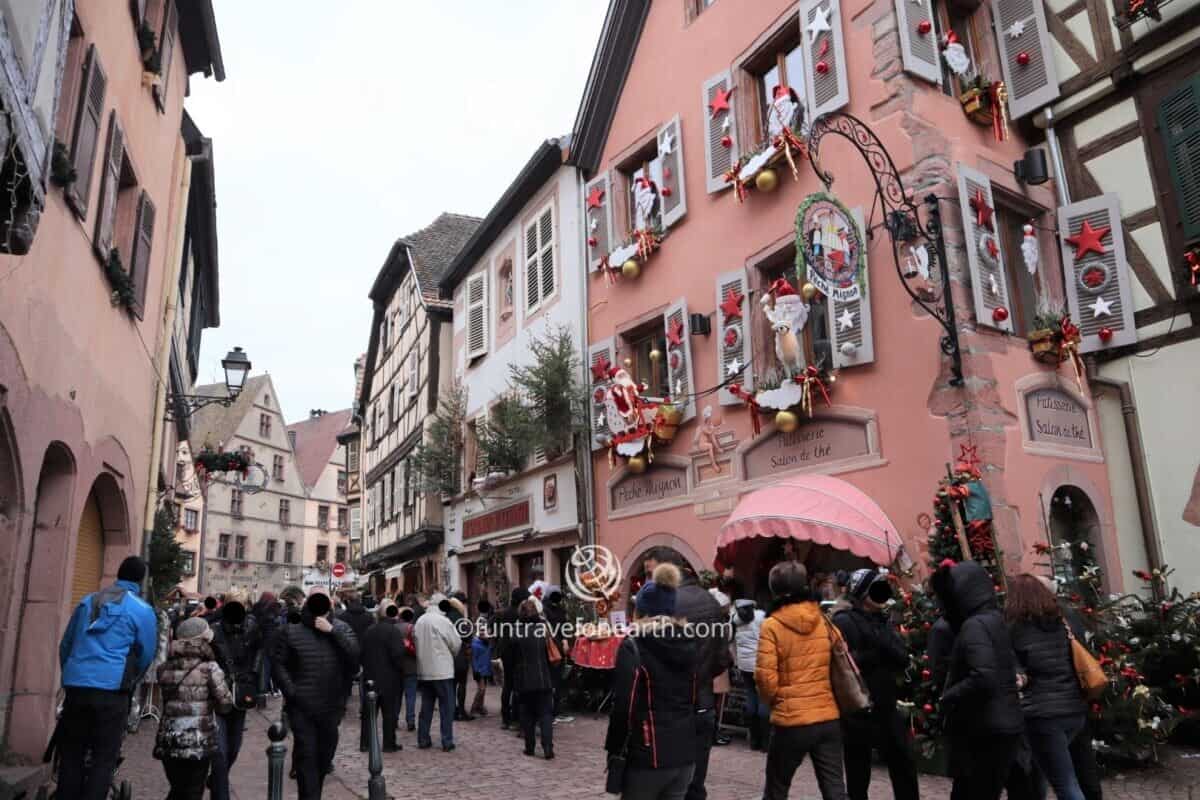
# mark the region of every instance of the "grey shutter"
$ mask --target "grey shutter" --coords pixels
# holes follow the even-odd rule
[[[539,263],[538,254],[539,248],[538,221],[536,219],[525,228],[525,250],[524,254],[526,286],[526,307],[527,311],[535,309],[539,306],[541,296]]]
[[[657,161],[659,169],[658,182],[662,212],[662,220],[664,228],[670,228],[686,215],[686,201],[680,116],[676,115],[672,120],[660,128],[657,135],[658,151]],[[663,151],[669,146],[670,152]]]
[[[906,72],[940,86],[942,73],[936,25],[930,0],[895,0],[895,6],[900,39],[903,67]],[[928,30],[922,32],[922,25],[928,26]]]
[[[481,272],[468,277],[467,288],[467,355],[469,359],[484,355],[488,352],[487,281],[487,272]]]
[[[160,111],[165,110],[165,106],[169,83],[174,48],[176,40],[178,24],[178,18],[174,0],[164,0],[165,5],[164,24],[160,38],[161,82],[153,87],[153,94]]]
[[[976,313],[976,320],[978,324],[999,329],[1011,333],[1013,329],[1009,290],[1006,272],[1004,268],[1004,257],[995,214],[995,206],[990,180],[983,174],[961,163],[957,164],[959,200],[963,216],[963,224]],[[976,225],[977,215],[970,202],[978,192],[982,192],[984,200],[993,211],[992,229]],[[991,233],[995,238],[998,254],[996,267],[990,266],[981,255],[981,238],[984,233]],[[1008,318],[998,323],[994,317],[995,308],[1004,307],[1009,313]],[[996,291],[992,291],[994,278]]]
[[[606,446],[601,441],[611,433],[607,424],[599,425],[599,417],[604,414],[606,406],[603,393],[608,387],[610,382],[607,377],[598,378],[591,372],[591,368],[600,363],[612,364],[615,358],[614,341],[612,337],[595,342],[589,347],[588,362],[590,385],[591,416],[589,427],[593,432],[591,449],[596,450]]]
[[[809,114],[808,119],[812,121],[822,114],[838,110],[849,103],[849,86],[842,30],[840,0],[802,0],[799,17],[801,30],[803,63],[805,67],[806,98]],[[818,32],[815,37],[811,36],[808,29],[813,20],[827,12],[830,30]],[[817,67],[823,61],[828,69],[822,74]]]
[[[729,69],[703,82],[702,107],[705,123],[705,136],[706,186],[709,193],[717,192],[732,186],[725,181],[724,176],[738,157],[738,139],[735,112],[736,102],[731,103],[729,110],[722,110],[715,114],[711,113],[709,105],[719,91],[730,91],[734,86]],[[731,147],[725,147],[722,143],[722,138],[727,135],[731,138]]]
[[[584,217],[586,221],[585,240],[587,247],[587,262],[589,270],[595,270],[600,268],[613,245],[613,225],[609,175],[607,172],[598,176],[584,186]],[[599,207],[590,207],[588,197],[595,197]]]
[[[695,386],[690,340],[689,321],[686,298],[681,298],[668,306],[663,315],[664,323],[664,333],[669,333],[674,325],[681,325],[680,345],[673,345],[668,337],[667,341],[668,387],[668,395],[678,407],[682,402],[683,418],[684,422],[694,417],[696,413],[696,403],[693,397]]]
[[[115,110],[110,113],[108,139],[103,166],[96,224],[93,246],[98,256],[103,260],[107,260],[114,245],[114,230],[117,206],[117,200],[124,157],[124,136]]]
[[[993,17],[1002,71],[1008,94],[1009,115],[1015,120],[1040,109],[1061,95],[1054,61],[1052,40],[1048,29],[1042,0],[992,0]],[[1018,61],[1021,53],[1027,53],[1028,61],[1023,65]],[[1016,37],[1012,36],[1017,30],[1021,31]]]
[[[1200,238],[1200,73],[1187,80],[1163,99],[1158,108],[1158,129],[1162,138],[1182,224],[1184,240],[1191,244]]]
[[[86,218],[97,147],[107,83],[106,76],[100,63],[95,44],[89,46],[86,56],[70,150],[70,158],[77,175],[76,180],[66,188],[66,197],[80,218]]]
[[[716,316],[717,324],[714,337],[717,350],[718,383],[738,383],[748,391],[754,386],[752,362],[751,319],[755,310],[751,305],[747,290],[746,272],[740,269],[718,274],[716,281]],[[740,317],[728,317],[722,306],[731,292],[742,297]],[[718,393],[720,405],[741,405],[743,401],[729,392],[727,388],[721,388]],[[738,376],[731,375],[729,369],[735,358],[741,370]],[[731,330],[737,334],[728,341]]]
[[[855,366],[874,362],[870,293],[869,266],[867,249],[869,244],[866,238],[862,209],[855,207],[851,212],[858,229],[860,241],[863,248],[864,268],[860,299],[841,303],[832,296],[827,298],[828,306],[827,318],[832,352],[833,365],[838,368]],[[851,325],[845,328],[840,320],[847,313]],[[845,344],[851,346],[842,351]]]
[[[554,260],[556,248],[555,234],[554,206],[552,202],[541,215],[538,222],[541,282],[541,295],[543,303],[555,293],[556,276]]]
[[[1079,327],[1082,338],[1080,350],[1085,353],[1136,343],[1137,339],[1131,284],[1126,256],[1118,194],[1109,193],[1058,208],[1058,221],[1068,303],[1072,319]],[[1099,239],[1106,253],[1087,252],[1079,261],[1075,259],[1075,247],[1065,240],[1078,234],[1085,220],[1096,230],[1107,227],[1111,229]],[[1085,273],[1108,276],[1106,281],[1093,287],[1083,277]],[[1100,299],[1109,304],[1109,313],[1097,316],[1094,304]],[[1107,343],[1100,340],[1099,331],[1107,326],[1114,334]]]
[[[133,309],[135,315],[140,319],[144,319],[145,303],[151,259],[156,209],[147,192],[143,190],[139,197],[129,266],[135,289],[136,302]]]

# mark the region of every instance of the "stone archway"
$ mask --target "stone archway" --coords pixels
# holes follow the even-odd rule
[[[134,540],[130,526],[125,494],[118,481],[111,473],[101,472],[91,486],[91,494],[94,498],[102,520],[102,570],[101,585],[106,585],[115,581],[119,565],[127,556],[139,554],[131,547]]]
[[[653,548],[664,548],[671,551],[685,564],[685,572],[689,571],[696,575],[702,570],[708,567],[696,551],[682,538],[668,533],[656,533],[645,537],[630,548],[622,562],[623,591],[631,604],[636,590],[644,580],[643,562]]]
[[[0,386],[0,586],[15,587],[18,573],[20,533],[24,525],[25,509],[21,465],[17,445],[8,412],[3,406],[5,392]],[[9,620],[11,604],[18,599],[17,592],[11,589],[0,594],[0,620]],[[6,691],[0,701],[0,736],[7,727],[9,699]],[[0,635],[0,653],[8,653],[10,646],[9,631],[6,625]]]
[[[1099,515],[1091,499],[1083,489],[1072,485],[1062,485],[1055,490],[1050,500],[1047,515],[1051,544],[1054,548],[1052,561],[1055,577],[1065,585],[1075,585],[1090,567],[1098,566],[1099,545],[1102,533]]]

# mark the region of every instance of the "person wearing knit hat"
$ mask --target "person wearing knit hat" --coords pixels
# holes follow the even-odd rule
[[[681,572],[676,565],[666,562],[657,564],[635,598],[635,620],[618,649],[612,684],[614,700],[604,745],[610,760],[624,758],[624,771],[610,769],[608,791],[626,798],[684,798],[696,768],[698,728],[694,689],[700,679],[701,644],[695,637],[685,634],[683,623],[676,619]]]
[[[238,589],[226,593],[220,619],[210,620],[213,637],[212,644],[215,656],[232,688],[235,704],[233,709],[218,717],[218,751],[213,757],[210,781],[211,800],[226,800],[230,797],[229,774],[240,753],[247,711],[257,705],[260,662],[259,655],[263,647],[262,632],[254,616],[248,613],[248,596]]]
[[[405,634],[399,626],[399,609],[390,599],[384,599],[377,607],[376,614],[378,621],[367,629],[362,640],[363,686],[372,681],[379,700],[376,713],[382,716],[382,752],[398,752],[401,748],[396,736],[401,708],[406,655]],[[365,713],[361,718],[360,751],[367,751],[371,726],[376,724],[377,717],[368,717]]]

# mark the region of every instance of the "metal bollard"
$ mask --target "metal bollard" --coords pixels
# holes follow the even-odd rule
[[[271,742],[266,750],[268,761],[268,800],[283,800],[284,780],[284,767],[287,748],[284,742],[287,736],[287,729],[282,721],[277,721],[268,728],[268,737]]]
[[[377,714],[377,704],[378,700],[373,681],[366,681],[366,717],[370,724],[368,736],[368,769],[370,777],[368,783],[368,800],[387,800],[385,780],[382,775],[382,757],[380,735]]]

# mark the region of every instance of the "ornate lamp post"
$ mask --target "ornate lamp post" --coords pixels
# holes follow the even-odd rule
[[[228,408],[240,394],[252,365],[242,347],[234,347],[221,362],[225,375],[225,383],[227,391],[226,396],[168,394],[165,418],[169,421],[189,418],[199,409],[215,403]]]

